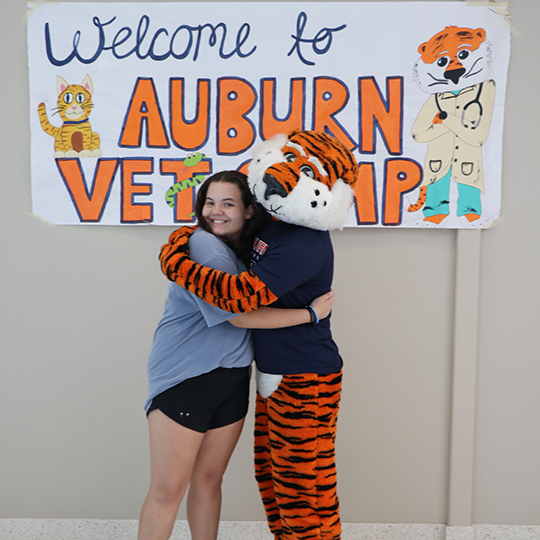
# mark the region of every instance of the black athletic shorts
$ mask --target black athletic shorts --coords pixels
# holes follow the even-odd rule
[[[156,409],[160,410],[171,419],[183,426],[195,431],[203,433],[209,430],[229,425],[245,417],[248,409],[249,395],[250,367],[243,368],[219,368],[200,376],[188,379],[178,384],[158,395],[153,399],[147,414]]]

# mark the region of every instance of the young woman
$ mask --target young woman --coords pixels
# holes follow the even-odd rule
[[[248,407],[250,368],[254,353],[248,328],[276,328],[310,323],[311,315],[309,309],[285,309],[263,308],[250,313],[235,315],[216,308],[199,299],[178,285],[171,283],[163,316],[156,331],[148,363],[149,393],[145,408],[148,414],[151,460],[151,478],[149,491],[142,508],[139,525],[139,540],[166,540],[170,537],[179,506],[188,487],[187,514],[193,540],[216,540],[220,518],[222,477],[241,432]],[[250,254],[255,233],[264,218],[264,211],[254,202],[244,174],[234,171],[224,171],[211,177],[200,187],[194,209],[200,226],[189,239],[190,255],[197,262],[231,273],[238,273],[244,270]],[[329,315],[333,302],[333,293],[329,292],[311,303],[321,320]]]

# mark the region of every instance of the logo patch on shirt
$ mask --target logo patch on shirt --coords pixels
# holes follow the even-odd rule
[[[253,249],[256,252],[261,255],[263,255],[268,247],[268,244],[267,244],[258,238],[256,238],[254,242]]]

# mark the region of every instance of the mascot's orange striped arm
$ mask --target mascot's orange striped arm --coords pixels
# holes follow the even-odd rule
[[[205,301],[226,311],[237,313],[250,312],[273,302],[278,299],[252,271],[246,271],[238,275],[233,275],[197,264],[189,258],[188,240],[196,227],[181,227],[170,235],[168,243],[163,245],[160,254],[161,269],[169,280],[177,283]]]
[[[277,220],[318,230],[329,230],[343,227],[354,196],[352,187],[357,177],[357,164],[353,156],[337,139],[322,132],[293,130],[287,135],[281,134],[259,145],[249,166],[248,183],[257,201]],[[162,247],[160,258],[162,270],[167,277],[205,301],[229,312],[240,313],[251,311],[274,302],[277,298],[251,270],[237,275],[231,275],[198,264],[189,259],[188,239],[195,228],[183,227],[170,234],[169,243]]]

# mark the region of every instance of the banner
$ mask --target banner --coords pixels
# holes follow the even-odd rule
[[[505,89],[510,50],[510,32],[501,15],[484,2],[459,2],[115,3],[68,3],[30,4],[28,34],[33,212],[52,223],[119,225],[140,224],[169,225],[194,223],[193,206],[197,186],[209,175],[220,170],[247,169],[253,147],[279,133],[296,129],[319,130],[335,136],[352,151],[359,164],[355,203],[348,216],[347,227],[412,227],[467,228],[490,226],[499,217],[501,202],[501,164]]]

